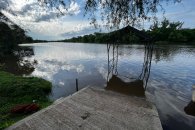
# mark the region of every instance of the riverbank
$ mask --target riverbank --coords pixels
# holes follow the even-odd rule
[[[34,101],[40,108],[41,109],[46,107],[53,103],[49,100],[48,95],[51,91],[52,86],[51,83],[43,79],[34,77],[28,77],[16,76],[14,75],[0,70],[0,129],[3,129],[7,127],[20,120],[29,115],[30,114],[23,114],[25,113],[19,114],[14,114],[10,112],[12,108],[20,104],[30,104]]]
[[[153,44],[156,45],[195,45],[195,41],[187,42],[177,42],[163,41],[157,41]]]
[[[153,42],[150,42],[150,45],[152,43],[154,45],[195,45],[195,41],[187,42],[177,42],[163,41],[157,41]],[[129,43],[118,43],[116,44],[123,45],[144,45],[148,42],[133,42]],[[94,44],[115,44],[113,43],[105,43],[107,42],[100,43],[92,42],[94,43],[82,42],[72,42],[73,44],[78,43]],[[64,42],[60,41],[62,42],[58,41],[55,42],[51,41],[54,43],[72,43],[70,42]],[[48,43],[50,42],[46,42],[44,43]]]

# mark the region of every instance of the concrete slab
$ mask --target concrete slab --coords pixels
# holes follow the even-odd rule
[[[110,91],[107,91],[103,89],[91,88],[85,88],[74,94],[68,97],[59,99],[52,105],[24,119],[20,121],[5,130],[54,130],[77,129],[103,129],[108,130],[106,129],[121,130],[119,129],[128,130],[162,130],[162,128],[158,114],[156,109],[154,105],[153,105],[144,98],[125,95]]]

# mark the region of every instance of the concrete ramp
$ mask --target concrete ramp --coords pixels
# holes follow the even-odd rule
[[[68,97],[59,99],[52,105],[24,119],[11,126],[6,130],[56,130],[77,129],[81,129],[85,130],[90,129],[90,130],[94,129],[125,130],[162,130],[162,128],[156,108],[144,98],[136,97],[125,95],[110,91],[107,91],[103,89],[86,88]]]

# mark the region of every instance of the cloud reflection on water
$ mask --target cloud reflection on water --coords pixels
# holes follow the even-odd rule
[[[55,99],[72,94],[76,91],[75,84],[75,79],[78,78],[79,82],[79,89],[87,86],[104,87],[106,82],[108,70],[107,62],[107,51],[106,45],[102,44],[61,43],[42,43],[38,44],[28,45],[34,47],[34,53],[35,55],[26,59],[33,60],[37,60],[37,64],[35,65],[35,69],[32,75],[42,77],[51,81],[54,86],[52,89],[51,99]],[[148,84],[147,91],[155,96],[159,112],[165,127],[173,128],[176,122],[181,121],[185,123],[184,127],[187,128],[192,125],[191,122],[195,122],[194,117],[189,117],[184,113],[183,109],[191,99],[191,87],[195,82],[195,70],[194,66],[195,60],[195,48],[188,46],[182,46],[166,45],[164,46],[156,47],[153,54],[151,73],[150,78]],[[120,76],[126,76],[130,78],[139,76],[141,72],[144,58],[144,47],[141,45],[123,45],[119,47],[118,65],[117,69]]]

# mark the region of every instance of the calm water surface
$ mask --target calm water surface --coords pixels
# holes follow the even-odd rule
[[[29,76],[34,76],[41,77],[52,82],[53,84],[52,92],[50,96],[51,99],[55,100],[61,97],[67,96],[75,92],[75,79],[78,79],[79,85],[79,90],[87,86],[91,86],[101,88],[105,88],[108,78],[108,68],[111,67],[113,71],[111,72],[125,81],[130,81],[138,78],[142,71],[144,60],[144,45],[122,45],[118,47],[118,52],[114,54],[115,61],[110,60],[108,67],[108,56],[107,45],[103,44],[93,44],[71,43],[39,43],[37,44],[21,45],[24,47],[31,47],[33,52],[31,55],[23,55],[24,57],[20,58],[18,66],[25,66],[25,64],[30,64],[32,68],[30,73],[24,75]],[[195,46],[173,45],[166,45],[162,46],[154,46],[153,54],[151,64],[150,75],[146,92],[154,98],[152,98],[156,105],[164,128],[166,130],[191,130],[195,128],[195,117],[188,115],[184,112],[184,109],[192,99],[192,87],[195,83]],[[112,47],[109,53],[111,58],[113,57]]]

